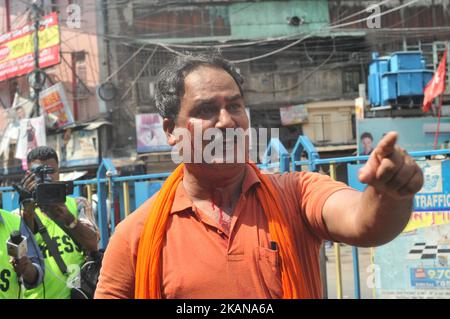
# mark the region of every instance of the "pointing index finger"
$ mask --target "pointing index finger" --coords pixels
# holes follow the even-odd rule
[[[382,158],[383,158],[387,157],[393,153],[395,149],[395,145],[397,141],[398,136],[397,132],[390,131],[392,132],[387,133],[379,143],[376,149],[377,155]]]

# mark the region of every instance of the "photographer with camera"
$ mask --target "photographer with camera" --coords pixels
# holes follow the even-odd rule
[[[43,258],[33,237],[30,231],[19,217],[6,211],[0,209],[0,242],[3,247],[0,250],[0,299],[10,299],[21,298],[21,283],[27,289],[31,289],[36,287],[42,283],[44,272],[44,267]]]
[[[25,292],[27,298],[63,299],[76,298],[88,298],[90,293],[83,292],[80,288],[80,272],[87,259],[98,252],[98,245],[99,235],[92,212],[91,206],[85,198],[80,197],[74,198],[67,195],[72,193],[73,184],[59,182],[59,163],[57,154],[52,148],[45,146],[34,148],[27,156],[27,162],[29,169],[20,185],[15,187],[20,193],[23,218],[27,225],[32,231],[44,257],[46,270],[43,284],[36,288]]]

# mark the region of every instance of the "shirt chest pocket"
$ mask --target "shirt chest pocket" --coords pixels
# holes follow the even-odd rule
[[[255,255],[257,260],[258,273],[261,283],[268,294],[272,299],[278,298],[282,298],[282,291],[280,261],[279,250],[273,250],[268,248],[262,247],[256,247]]]

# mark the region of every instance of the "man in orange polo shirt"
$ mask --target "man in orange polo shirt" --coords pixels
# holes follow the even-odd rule
[[[197,162],[188,160],[169,177],[161,191],[151,198],[118,226],[107,247],[95,298],[321,298],[321,282],[318,258],[319,250],[323,240],[331,240],[357,246],[370,247],[387,243],[398,235],[408,222],[413,205],[413,197],[423,184],[423,173],[407,153],[396,145],[397,134],[392,131],[382,139],[359,175],[360,180],[370,186],[362,193],[320,174],[308,172],[262,175],[252,163],[236,161],[224,163],[219,160]],[[161,71],[157,84],[156,104],[162,117],[169,144],[173,146],[181,142],[175,130],[182,127],[194,135],[194,124],[199,124],[203,132],[211,128],[221,130],[241,128],[247,130],[249,123],[245,110],[241,77],[230,63],[219,57],[188,56],[178,59]],[[243,150],[231,149],[248,153],[248,142]],[[207,145],[203,141],[200,152]]]

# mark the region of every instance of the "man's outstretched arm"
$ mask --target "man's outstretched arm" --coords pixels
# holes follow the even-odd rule
[[[423,173],[413,159],[402,149],[396,144],[397,133],[390,131],[380,142],[371,155],[368,161],[360,171],[359,176],[360,181],[369,185],[363,193],[350,190],[339,191],[330,196],[325,203],[322,213],[327,229],[334,240],[356,246],[367,247],[382,245],[394,239],[405,227],[409,220],[412,211],[414,194],[420,190],[423,184]]]

